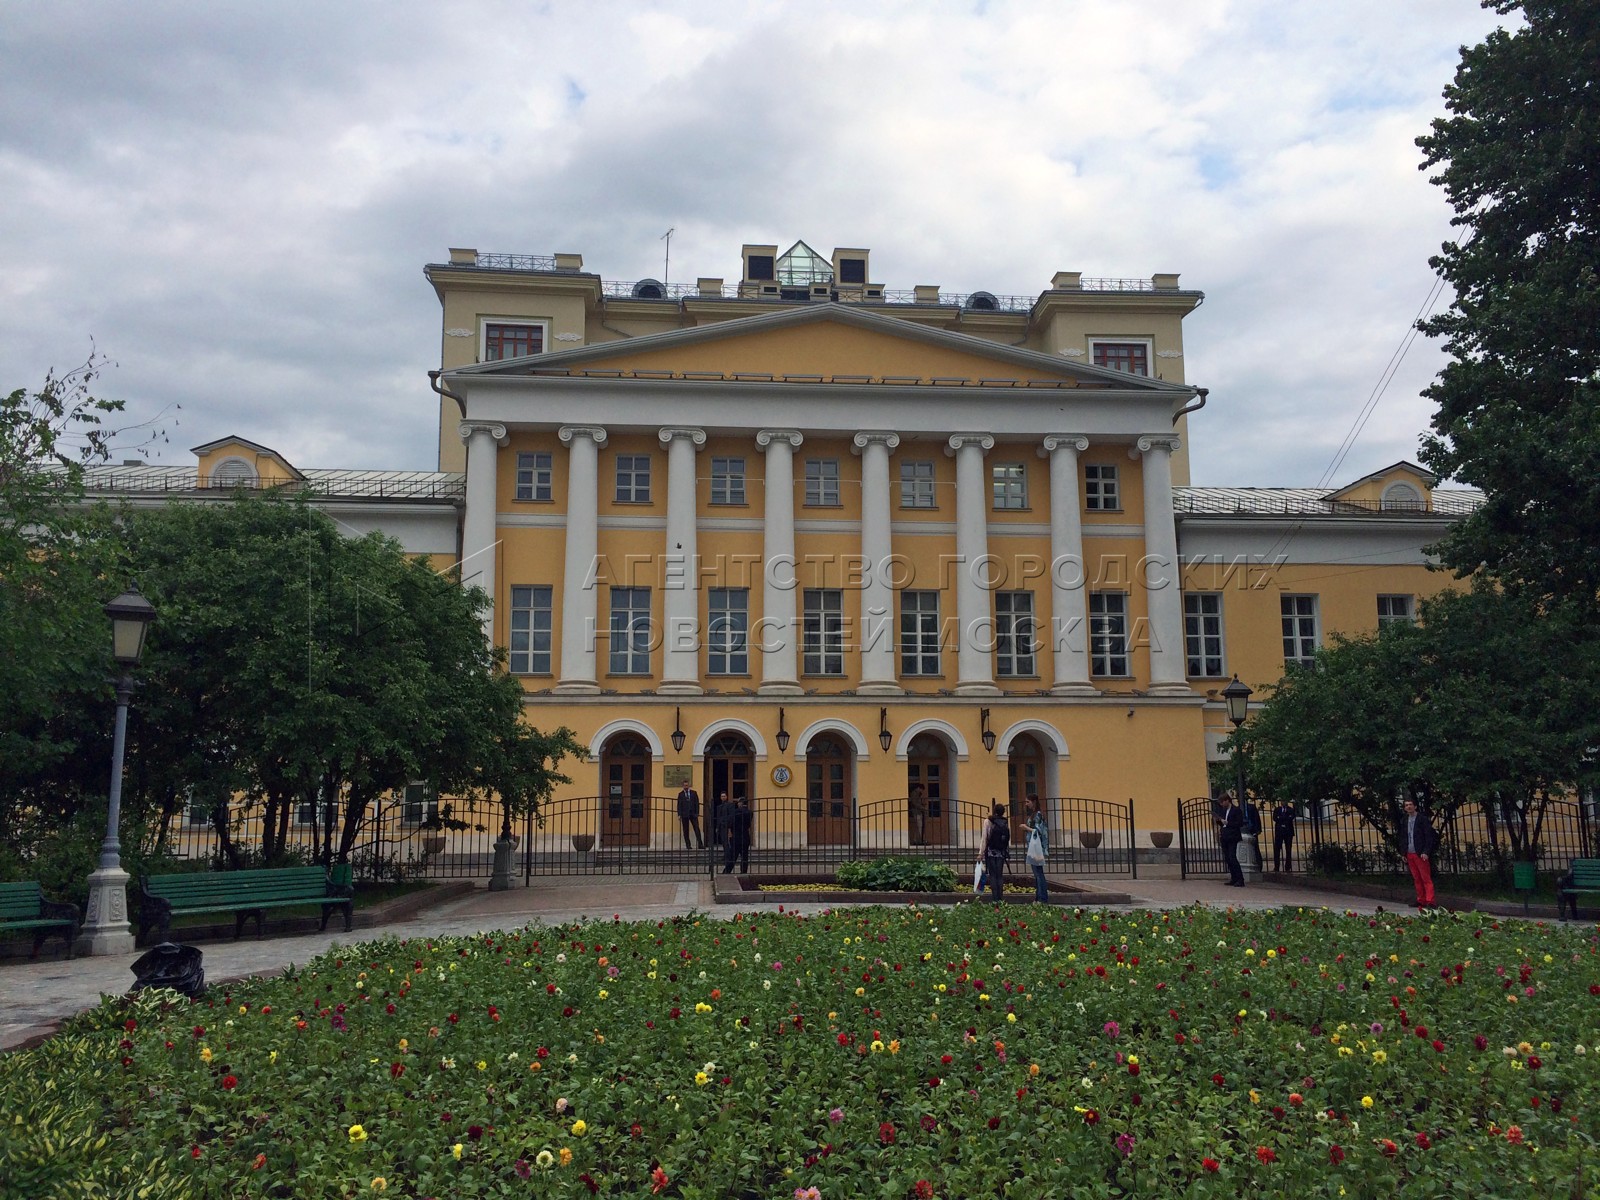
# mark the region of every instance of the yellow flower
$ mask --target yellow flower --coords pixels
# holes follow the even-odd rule
[[[712,1006],[709,1004],[702,1002],[697,1002],[694,1010],[698,1013],[708,1013],[713,1011]]]
[[[1252,1088],[1249,1092],[1249,1097],[1252,1103],[1260,1103],[1260,1097],[1258,1091]]]
[[[402,1037],[398,1042],[399,1049],[403,1052],[407,1051],[409,1046],[409,1042],[407,1038]]]
[[[278,1056],[278,1051],[274,1050],[269,1053],[269,1065],[276,1063]]]
[[[240,1005],[239,1011],[241,1015],[247,1014],[248,1010],[248,1006],[244,1005]],[[1546,961],[1550,961],[1547,955]]]
[[[885,1044],[880,1040],[875,1039],[871,1044],[870,1048],[873,1053],[881,1053],[885,1048]]]
[[[199,1055],[202,1061],[209,1064],[213,1058],[213,1053],[208,1046],[202,1046]]]
[[[1269,959],[1275,959],[1277,956],[1277,951],[1274,949],[1269,949],[1266,953],[1266,957]]]
[[[371,1182],[371,1189],[380,1192],[386,1190],[387,1186],[387,1180],[383,1177],[374,1177]]]
[[[353,1143],[358,1143],[366,1141],[368,1136],[362,1125],[356,1124],[349,1127],[348,1132],[349,1140]]]
[[[709,1082],[709,1077],[703,1070],[695,1074],[694,1081],[697,1086],[706,1086]]]
[[[546,1149],[539,1152],[535,1160],[537,1166],[541,1169],[547,1169],[554,1163],[554,1156]]]
[[[1387,1061],[1387,1055],[1385,1051],[1380,1049],[1372,1052],[1372,1059],[1375,1064],[1381,1065]]]
[[[1130,1055],[1127,1060],[1130,1065],[1139,1065],[1139,1059],[1137,1055]]]
[[[584,1136],[587,1130],[587,1126],[584,1120],[580,1119],[575,1121],[571,1129],[573,1136],[578,1137]]]
[[[487,1066],[487,1062],[484,1060],[478,1060],[476,1064],[476,1068],[481,1071],[486,1070]]]
[[[559,1157],[560,1165],[564,1167],[570,1165],[573,1160],[572,1152],[569,1148],[563,1147],[559,1150]]]
[[[1371,1109],[1374,1104],[1373,1098],[1369,1095],[1364,1095],[1361,1099],[1361,1104],[1364,1109]]]
[[[458,1142],[452,1145],[451,1150],[453,1158],[459,1161],[463,1154],[464,1148],[463,1144]]]
[[[865,995],[865,989],[862,987],[857,987],[855,990],[855,995],[859,997]]]
[[[598,992],[598,998],[602,1000],[607,999],[609,995],[608,991],[604,989],[600,989]]]
[[[1016,1023],[1017,1018],[1015,1013],[1008,1013],[1006,1018],[1008,1023]]]

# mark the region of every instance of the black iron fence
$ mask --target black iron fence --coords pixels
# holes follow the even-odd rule
[[[751,799],[753,841],[748,864],[752,874],[821,874],[853,859],[906,856],[945,861],[962,873],[974,864],[991,804],[932,799],[915,809],[908,797],[864,802],[768,795]],[[728,835],[711,812],[699,813],[693,823],[680,818],[676,796],[562,798],[546,803],[537,815],[514,822],[514,873],[525,880],[548,875],[707,874],[723,867]],[[359,878],[478,878],[490,875],[504,815],[496,804],[452,800],[423,805],[399,797],[379,803],[360,827],[351,856]],[[1050,832],[1048,871],[1073,875],[1137,875],[1131,804],[1064,796],[1042,800]],[[174,857],[221,862],[220,841],[208,820],[182,821],[167,832],[164,848]],[[286,846],[290,854],[313,861],[326,841],[318,814],[300,810],[290,826]],[[233,840],[245,847],[259,843],[259,816],[246,808],[230,819]],[[1012,813],[1012,868],[1024,876],[1025,832],[1021,813]]]

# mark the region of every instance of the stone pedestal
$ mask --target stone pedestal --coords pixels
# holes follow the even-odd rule
[[[1258,835],[1246,833],[1242,837],[1238,855],[1241,868],[1246,883],[1259,883],[1262,878],[1262,861],[1260,852]]]
[[[130,878],[126,871],[116,868],[99,868],[89,876],[89,894],[86,915],[75,946],[75,952],[80,955],[101,955],[131,953],[135,947],[135,939],[128,920],[127,888]]]
[[[488,886],[489,891],[509,890],[513,885],[512,875],[513,859],[518,844],[510,839],[502,838],[495,842],[492,874]]]

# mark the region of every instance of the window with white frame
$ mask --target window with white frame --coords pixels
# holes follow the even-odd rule
[[[708,675],[747,675],[749,671],[748,634],[749,621],[748,589],[712,588],[708,590]]]
[[[609,670],[612,675],[648,675],[650,671],[651,614],[650,609],[650,589],[611,587],[610,592],[610,637]]]
[[[907,460],[900,463],[901,507],[909,509],[932,509],[936,507],[936,498],[934,476],[934,463],[930,461]]]
[[[1415,622],[1415,598],[1408,594],[1387,594],[1377,596],[1377,615],[1380,630],[1387,625],[1396,625],[1411,624]]]
[[[1281,599],[1281,612],[1283,651],[1286,664],[1313,665],[1319,642],[1318,615],[1318,597],[1314,595],[1283,595]]]
[[[553,497],[553,458],[550,452],[518,452],[516,462],[515,499],[519,501],[551,501]]]
[[[835,459],[807,459],[805,465],[805,505],[813,507],[831,507],[840,505],[840,487],[839,462]]]
[[[1120,500],[1118,466],[1108,464],[1088,464],[1084,466],[1085,480],[1085,508],[1089,511],[1117,511],[1121,509]]]
[[[1034,612],[1033,593],[1029,591],[997,591],[995,595],[996,621],[996,674],[1003,677],[1030,677],[1037,674],[1035,655],[1038,647]]]
[[[619,454],[616,458],[616,501],[624,503],[647,503],[651,500],[650,491],[651,458],[647,455],[627,455]]]
[[[203,826],[211,823],[211,806],[203,800],[196,797],[192,789],[186,789],[185,800],[184,823],[190,826]]]
[[[403,824],[416,825],[438,820],[438,803],[437,798],[425,782],[411,782],[406,785],[402,793],[401,820]]]
[[[1092,675],[1124,678],[1130,674],[1128,649],[1127,594],[1118,592],[1091,592],[1089,599],[1089,626]]]
[[[332,828],[337,818],[337,807],[333,802],[324,800],[320,805],[314,801],[296,803],[293,818],[294,824],[301,826],[318,826],[323,829]]]
[[[803,673],[810,675],[840,675],[844,674],[842,601],[843,593],[837,589],[805,589],[803,596]]]
[[[1145,376],[1150,375],[1149,366],[1150,348],[1147,342],[1095,341],[1093,345],[1093,362],[1095,366]]]
[[[1020,510],[1027,508],[1027,488],[1026,465],[1022,463],[997,463],[991,467],[993,497],[992,502],[994,510]]]
[[[552,587],[548,585],[513,585],[511,589],[508,668],[511,674],[550,674],[552,670]]]
[[[1186,670],[1189,677],[1214,678],[1226,676],[1223,648],[1222,597],[1221,593],[1185,593],[1184,598]]]
[[[911,676],[938,676],[942,670],[939,640],[939,593],[934,590],[909,590],[901,592],[901,674]]]
[[[243,459],[234,457],[222,460],[210,472],[210,485],[215,488],[251,488],[256,485],[258,477],[254,467]]]
[[[530,324],[490,322],[484,325],[484,361],[496,361],[523,357],[543,353],[545,327],[541,324]]]
[[[715,505],[744,505],[746,501],[746,460],[742,457],[713,457],[712,462],[711,491],[711,503]]]

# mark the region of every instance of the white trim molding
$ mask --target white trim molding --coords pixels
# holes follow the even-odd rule
[[[731,731],[744,735],[753,745],[756,761],[765,761],[768,756],[767,744],[763,736],[755,726],[746,721],[735,718],[721,718],[708,725],[697,735],[692,748],[693,761],[699,762],[703,760],[706,748],[712,739],[721,733]]]
[[[618,733],[624,732],[638,734],[649,744],[654,762],[664,762],[664,748],[657,733],[648,725],[636,719],[621,718],[607,723],[598,729],[593,736],[590,743],[588,761],[598,763],[600,751],[611,737]]]
[[[1044,721],[1036,719],[1023,719],[1012,724],[1001,734],[997,743],[997,762],[1008,762],[1011,742],[1019,734],[1028,733],[1040,737],[1047,747],[1054,747],[1057,758],[1064,761],[1070,757],[1068,746],[1063,736],[1055,727]]]
[[[796,736],[794,758],[797,762],[804,762],[811,739],[820,733],[838,733],[853,744],[858,761],[867,761],[870,757],[870,747],[868,741],[855,726],[835,716],[814,721]]]
[[[895,749],[897,761],[908,761],[908,746],[916,736],[924,732],[934,732],[943,736],[947,743],[953,747],[958,761],[967,761],[969,757],[968,745],[962,733],[953,725],[943,720],[926,718],[914,722],[902,731],[896,743]]]

